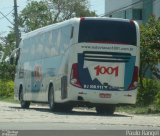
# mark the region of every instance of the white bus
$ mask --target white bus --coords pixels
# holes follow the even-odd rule
[[[19,49],[19,59],[18,61],[15,79],[15,98],[19,100],[22,108],[29,108],[30,102],[48,102],[51,110],[54,111],[58,109],[70,110],[75,106],[79,106],[83,105],[96,107],[97,113],[102,113],[113,114],[117,104],[134,104],[136,101],[138,76],[140,44],[140,37],[138,24],[134,21],[130,20],[107,18],[93,17],[87,17],[83,18],[75,18],[70,20],[44,27],[28,33],[22,38]]]

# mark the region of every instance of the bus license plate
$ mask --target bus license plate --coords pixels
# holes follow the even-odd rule
[[[111,98],[111,94],[105,93],[100,93],[99,96],[101,98]]]

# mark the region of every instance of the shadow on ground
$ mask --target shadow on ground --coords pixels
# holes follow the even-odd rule
[[[28,109],[23,109],[20,107],[9,107],[13,109],[19,110],[19,112],[22,110],[32,110],[40,112],[46,112],[55,114],[60,115],[70,115],[75,116],[73,115],[78,116],[76,115],[83,116],[99,116],[114,117],[132,117],[132,115],[127,115],[123,113],[116,113],[115,111],[115,114],[111,115],[97,114],[95,110],[94,109],[80,108],[75,108],[71,111],[67,112],[63,111],[57,111],[53,112],[47,107],[46,106],[42,107],[42,106],[40,107],[36,106],[38,107],[34,107],[30,106],[32,107]]]

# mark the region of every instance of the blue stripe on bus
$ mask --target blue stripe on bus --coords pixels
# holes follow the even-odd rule
[[[129,59],[128,63],[125,63],[125,73],[124,77],[125,75],[124,82],[124,86],[125,90],[128,90],[128,88],[130,84],[132,81],[133,74],[135,63],[136,57],[135,56],[131,56],[130,61]]]

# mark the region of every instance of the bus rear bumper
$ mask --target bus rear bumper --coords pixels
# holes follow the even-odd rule
[[[104,104],[135,104],[136,102],[137,93],[137,89],[129,91],[107,91],[95,90],[97,91],[93,90],[86,90],[88,89],[84,90],[79,88],[74,88],[76,89],[72,89],[68,91],[69,95],[68,100],[71,101],[87,102],[91,103]]]

